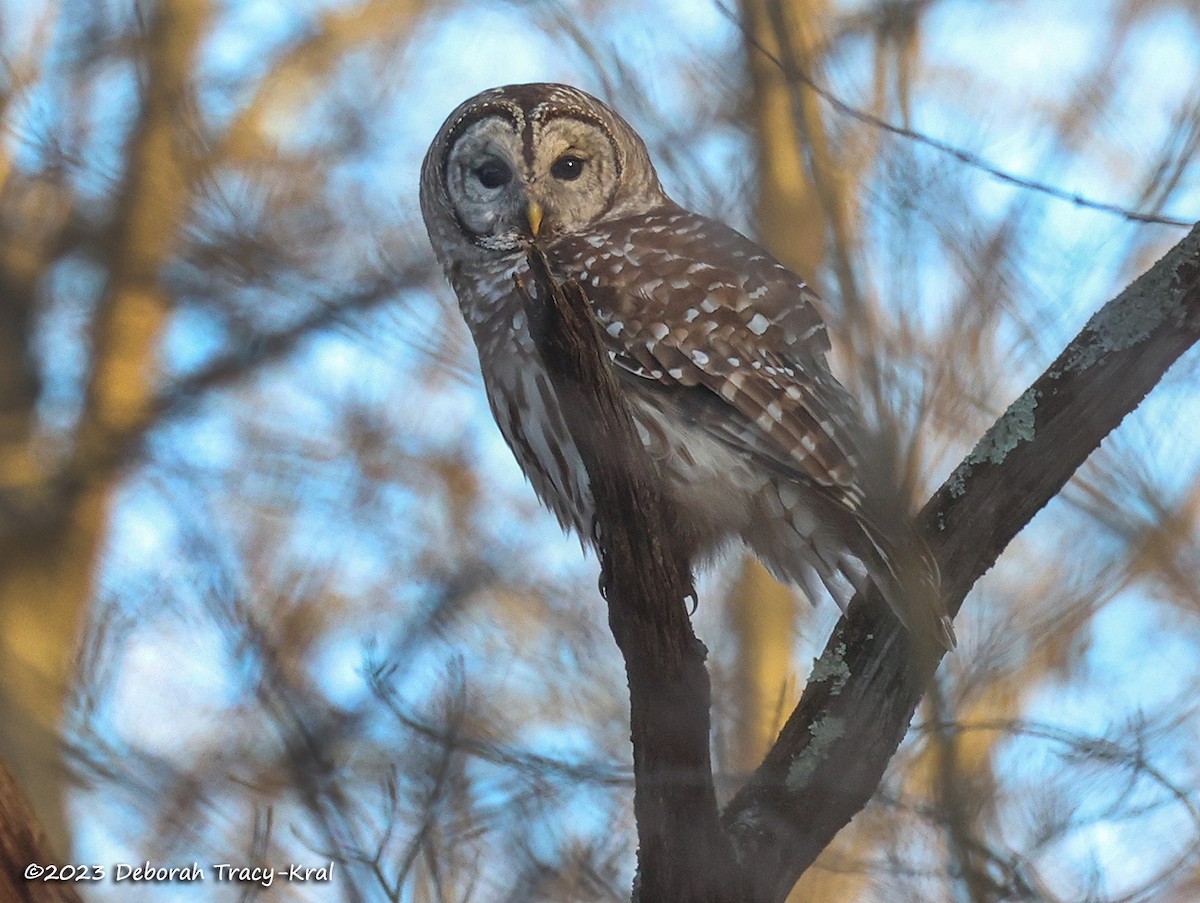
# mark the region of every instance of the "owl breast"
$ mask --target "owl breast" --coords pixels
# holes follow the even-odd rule
[[[513,275],[526,269],[523,255],[516,254],[452,270],[451,278],[479,352],[486,393],[492,413],[506,441],[539,498],[551,509],[562,526],[591,541],[594,509],[586,471],[567,428],[557,396],[529,332],[522,299],[514,289]],[[617,370],[637,432],[659,475],[661,484],[694,555],[705,556],[729,537],[742,534],[754,514],[754,498],[767,482],[760,468],[754,468],[745,456],[701,427],[688,424],[688,389],[682,395],[642,389],[639,378]],[[595,293],[602,279],[595,269],[600,260],[587,253],[577,260],[558,259],[557,276],[577,280],[588,290]],[[638,263],[624,255],[613,257],[610,245],[602,267],[633,272]],[[602,326],[613,319],[605,310],[597,310]],[[602,237],[582,245],[602,244]]]
[[[761,248],[729,227],[678,207],[663,191],[644,143],[626,121],[596,98],[566,85],[533,84],[494,88],[464,102],[447,118],[422,163],[421,208],[435,253],[446,270],[479,350],[487,397],[500,429],[537,494],[563,524],[587,540],[593,536],[594,503],[583,464],[565,424],[560,400],[535,348],[512,276],[524,267],[527,243],[535,239],[558,279],[575,281],[585,290],[628,407],[689,554],[694,557],[735,536],[743,539],[776,574],[801,586],[812,599],[821,588],[844,608],[856,592],[877,587],[904,622],[935,642],[952,642],[935,588],[937,576],[913,531],[885,449],[866,434],[857,405],[828,369],[829,341],[811,289]]]

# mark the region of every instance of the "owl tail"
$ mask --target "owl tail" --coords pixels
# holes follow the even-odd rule
[[[813,602],[827,593],[844,612],[856,592],[865,594],[877,589],[902,624],[922,643],[946,651],[957,645],[952,624],[941,599],[936,562],[907,517],[882,517],[880,511],[870,513],[850,507],[818,490],[796,491],[795,486],[779,486],[778,501],[773,497],[759,528],[748,532],[746,540],[776,577],[798,586]],[[895,526],[884,530],[882,522]]]
[[[956,636],[940,592],[940,576],[933,555],[910,522],[904,521],[885,535],[872,522],[859,518],[857,524],[860,537],[848,537],[852,556],[843,555],[839,561],[839,571],[859,592],[868,593],[872,585],[877,588],[898,618],[920,641],[946,651],[956,647]]]

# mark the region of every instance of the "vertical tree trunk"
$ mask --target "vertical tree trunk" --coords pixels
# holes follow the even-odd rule
[[[57,740],[79,627],[92,590],[110,504],[120,474],[109,468],[89,472],[81,462],[93,461],[126,442],[147,414],[154,395],[157,350],[170,303],[158,280],[187,209],[192,171],[186,129],[180,127],[196,50],[208,16],[206,0],[159,0],[142,43],[144,91],[141,115],[130,140],[129,163],[111,233],[108,285],[97,316],[91,374],[73,456],[62,473],[46,473],[29,445],[9,454],[22,465],[13,469],[32,478],[23,495],[31,515],[45,519],[39,524],[12,519],[0,545],[0,672],[4,680],[2,749],[46,826],[52,844],[66,855],[68,836],[62,814],[64,770]]]
[[[777,61],[788,51],[807,74],[819,74],[825,26],[831,15],[829,0],[742,0],[747,59],[752,89],[751,114],[759,161],[755,211],[758,236],[775,257],[808,280],[816,280],[826,262],[827,250],[833,247],[839,261],[849,261],[855,241],[850,232],[855,168],[832,159],[820,100],[809,87],[790,83]],[[739,727],[732,750],[732,767],[740,774],[749,774],[759,765],[799,695],[792,662],[798,614],[793,594],[773,580],[758,561],[748,557],[728,601],[730,623],[739,647],[735,673]],[[789,899],[819,901],[856,899],[863,885],[862,877],[819,868],[807,872]],[[858,293],[842,284],[843,301]]]
[[[811,122],[798,123],[790,84],[762,49],[778,54],[778,43],[766,0],[742,0],[743,18],[747,24],[746,51],[751,79],[751,124],[759,159],[755,216],[758,235],[769,251],[799,274],[811,279],[823,262],[826,239],[824,212],[810,172],[809,158],[800,137],[816,135],[824,148],[823,124],[814,105],[803,107]],[[753,557],[747,556],[728,600],[728,620],[737,641],[738,657],[734,674],[738,725],[730,752],[732,770],[747,775],[760,763],[795,701],[789,691],[795,630],[795,600],[791,593],[772,579]],[[826,0],[788,0],[796,15],[820,20],[826,13]]]
[[[818,66],[816,38],[828,16],[828,0],[743,0],[747,60],[751,81],[751,125],[757,140],[759,178],[755,208],[756,224],[760,239],[779,260],[806,278],[813,278],[824,261],[830,223],[817,180],[832,178],[825,128],[817,98],[806,88],[791,85],[776,61],[782,53],[773,10],[781,6],[788,21],[807,23],[798,35],[797,52],[805,57],[808,72]]]

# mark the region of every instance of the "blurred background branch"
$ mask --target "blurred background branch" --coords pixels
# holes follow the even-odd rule
[[[287,888],[296,899],[626,900],[635,857],[625,683],[595,589],[595,568],[539,509],[491,423],[468,341],[427,249],[414,202],[420,157],[446,112],[482,87],[517,81],[566,80],[606,97],[646,136],[672,195],[757,237],[819,288],[836,343],[836,371],[899,442],[914,504],[927,496],[1100,305],[1162,254],[1199,210],[1200,16],[1188,0],[1029,3],[982,0],[747,0],[743,3],[463,2],[105,0],[0,2],[0,747],[62,855],[78,861],[342,861],[334,884]],[[794,900],[1194,900],[1200,893],[1195,822],[1200,484],[1194,351],[1109,438],[972,592],[958,623],[960,643],[870,803],[806,874]],[[733,553],[701,578],[695,629],[710,650],[716,783],[722,802],[736,793],[792,708],[836,617],[831,605],[798,599]],[[162,888],[88,887],[96,900],[162,899]],[[216,899],[214,885],[170,889]]]

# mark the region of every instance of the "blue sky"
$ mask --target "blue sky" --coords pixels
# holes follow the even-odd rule
[[[1064,101],[1066,88],[1094,64],[1116,4],[1066,0],[1016,3],[935,3],[922,26],[923,76],[914,93],[913,128],[977,154],[1001,169],[1104,202],[1130,204],[1133,179],[1166,137],[1182,99],[1195,95],[1200,81],[1200,34],[1195,20],[1167,9],[1136,26],[1121,57],[1120,97],[1072,155],[1057,153],[1048,136],[1046,112]],[[426,145],[447,113],[465,97],[498,83],[567,80],[600,94],[603,88],[577,46],[530,25],[544,11],[557,11],[598,36],[597,47],[630,66],[646,96],[631,118],[661,139],[679,141],[671,122],[705,121],[695,102],[695,74],[735,58],[741,43],[736,28],[714,3],[675,1],[646,7],[632,2],[595,8],[582,4],[476,3],[424,20],[416,36],[399,48],[395,84],[379,85],[384,113],[368,155],[338,176],[371,207],[415,224],[417,173]],[[568,586],[590,586],[595,565],[542,514],[492,423],[475,372],[451,373],[416,406],[405,393],[431,366],[418,347],[393,340],[409,323],[434,333],[450,298],[441,288],[409,298],[402,314],[383,314],[365,330],[342,330],[306,343],[289,361],[256,377],[253,392],[317,437],[338,430],[333,401],[354,398],[374,408],[390,408],[394,427],[412,451],[463,449],[480,474],[486,500],[479,530]],[[182,599],[157,612],[148,611],[116,665],[120,672],[105,710],[116,731],[131,744],[182,760],[220,731],[237,679],[223,637]],[[1121,593],[1091,624],[1084,678],[1049,684],[1029,701],[1029,718],[1096,734],[1184,694],[1196,672],[1197,626],[1149,605],[1143,592]],[[1179,230],[1135,225],[1057,200],[1034,197],[1039,243],[1030,263],[1030,306],[1045,327],[1032,349],[1012,327],[1013,368],[995,378],[1013,398],[1130,274],[1126,251],[1135,232],[1168,243]],[[171,508],[152,479],[133,478],[114,517],[105,582],[169,581],[180,541]],[[397,553],[385,540],[343,519],[338,499],[312,498],[299,501],[287,537],[297,559],[327,560],[345,591],[371,585]],[[1125,427],[1140,445],[1145,466],[1168,485],[1189,486],[1200,471],[1200,443],[1187,423],[1200,423],[1200,400],[1187,385],[1158,391]],[[203,61],[208,75],[246,77],[305,24],[293,3],[227,0]],[[156,438],[156,452],[219,473],[237,461],[237,416],[218,400]],[[695,175],[726,189],[715,202],[746,219],[747,148],[739,135],[718,131],[682,151],[703,172],[666,174],[667,186],[685,195]],[[345,702],[365,693],[361,664],[364,646],[383,621],[382,606],[365,605],[361,623],[334,633],[320,651],[320,680],[333,701]],[[122,836],[120,804],[90,796],[82,808],[77,852],[87,861],[137,860],[142,839]],[[1098,857],[1116,886],[1139,877],[1124,862],[1129,836],[1103,823],[1061,847],[1070,884]],[[218,352],[225,337],[203,316],[184,312],[172,327],[167,348],[171,369],[182,373]],[[587,729],[562,725],[552,714],[520,737],[528,747],[548,754],[596,748]],[[862,105],[871,74],[852,47],[829,73],[831,87],[853,105]],[[975,172],[967,181],[973,209],[1001,215],[1022,190]],[[919,292],[932,322],[956,288],[944,267],[917,270]],[[1164,212],[1186,219],[1200,218],[1200,177],[1192,172]],[[418,698],[441,677],[446,658],[431,654],[425,671],[418,662],[403,689]],[[389,501],[399,517],[438,529],[426,501],[402,494]],[[1005,753],[1026,776],[1041,766],[1020,765],[1046,753],[1047,741],[1026,737]],[[312,140],[293,117],[308,116],[313,127],[328,121],[322,111],[298,109],[278,123],[286,141]],[[1002,589],[1023,564],[1009,556],[966,607]],[[170,721],[144,705],[147,689],[175,701]],[[216,121],[231,112],[238,95],[211,94],[208,111]],[[1061,540],[1060,511],[1053,507],[1034,527]],[[962,165],[919,146],[912,151],[933,167]],[[534,681],[521,659],[497,683]],[[581,829],[597,823],[587,795],[578,800]],[[1173,752],[1162,766],[1186,774],[1195,767]],[[717,73],[706,88],[718,94],[725,87]],[[600,650],[616,676],[614,649]],[[1162,823],[1175,825],[1180,813],[1168,810]],[[193,899],[216,899],[197,887]],[[120,94],[121,78],[104,89]],[[337,436],[324,441],[336,456]]]

